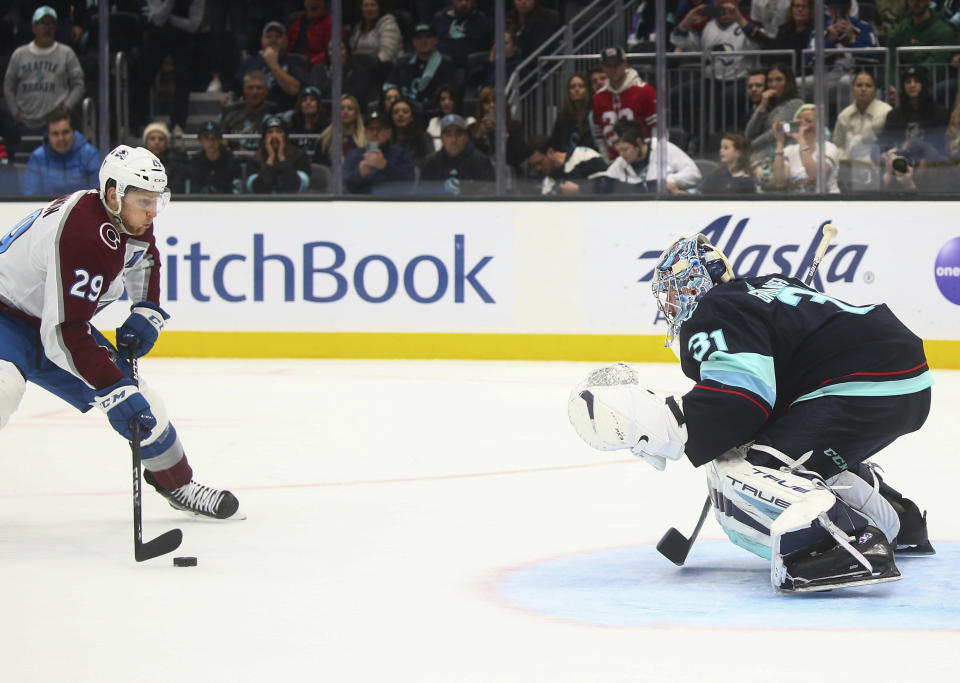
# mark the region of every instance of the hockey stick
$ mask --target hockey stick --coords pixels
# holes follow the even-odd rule
[[[665,557],[678,566],[682,566],[703,525],[712,503],[709,494],[705,501],[697,523],[694,530],[689,539],[684,536],[677,529],[672,527],[666,532],[658,543],[656,549]]]
[[[657,550],[665,557],[678,566],[683,566],[686,558],[701,529],[711,505],[711,498],[709,493],[705,501],[697,524],[689,539],[672,526],[663,536],[656,546]],[[804,279],[804,284],[810,286],[830,243],[838,233],[838,228],[829,222],[822,227],[822,235],[815,254],[814,259]]]
[[[142,562],[169,553],[177,549],[182,541],[182,531],[178,528],[170,530],[154,539],[144,543],[142,539],[141,480],[141,452],[140,423],[134,419],[131,426],[132,430],[131,448],[132,454],[134,543],[135,561]],[[131,376],[135,383],[139,384],[137,358],[130,357]]]
[[[838,228],[830,222],[822,226],[822,234],[820,242],[815,253],[814,259],[804,279],[804,284],[809,286],[813,281],[815,275],[831,241],[835,238],[838,233]]]

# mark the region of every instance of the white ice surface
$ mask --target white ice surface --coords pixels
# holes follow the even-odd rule
[[[824,601],[823,630],[790,629],[790,597],[769,595],[783,602],[782,616],[765,629],[684,627],[665,614],[657,627],[600,627],[523,611],[499,595],[496,582],[512,569],[564,556],[655,543],[669,525],[689,533],[706,492],[701,473],[680,461],[661,474],[632,457],[592,451],[579,441],[566,420],[566,394],[594,365],[572,363],[168,360],[147,358],[140,370],[164,396],[199,480],[237,492],[248,520],[230,523],[197,522],[174,512],[150,489],[143,495],[146,539],[179,525],[186,536],[178,555],[198,555],[196,568],[173,568],[169,556],[138,564],[133,561],[129,451],[97,411],[83,415],[33,387],[0,440],[0,681],[157,681],[182,683],[225,681],[775,681],[960,681],[960,630],[873,630],[865,613],[863,630],[831,629],[831,609],[844,609],[843,600]],[[921,432],[902,438],[879,457],[890,482],[928,508],[934,540],[960,541],[957,505],[960,372],[939,371],[930,420]],[[642,368],[651,389],[681,393],[688,385],[676,365],[649,365]],[[910,577],[891,585],[910,611]],[[960,568],[944,561],[943,581],[958,582]],[[711,518],[701,538],[724,537]]]

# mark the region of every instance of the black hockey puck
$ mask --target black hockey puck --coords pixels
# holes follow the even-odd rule
[[[197,566],[197,557],[185,556],[175,557],[174,556],[173,561],[174,566],[181,567],[186,567]]]

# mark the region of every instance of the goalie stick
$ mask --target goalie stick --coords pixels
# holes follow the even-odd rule
[[[141,498],[142,485],[141,476],[141,451],[140,424],[135,419],[131,425],[132,429],[131,449],[132,456],[133,512],[134,534],[134,545],[135,561],[142,562],[172,552],[180,546],[183,537],[181,529],[177,528],[168,531],[154,539],[144,543],[142,539],[142,521]],[[130,360],[131,368],[131,377],[135,384],[139,385],[139,379],[137,359],[131,356]]]
[[[697,524],[689,539],[672,526],[662,537],[656,547],[661,554],[677,566],[683,566],[688,554],[700,531],[711,506],[711,497],[708,493]],[[821,233],[821,238],[815,253],[813,261],[804,278],[803,282],[807,287],[811,285],[821,262],[829,247],[830,242],[835,238],[838,233],[837,227],[831,223],[827,223],[822,226]]]

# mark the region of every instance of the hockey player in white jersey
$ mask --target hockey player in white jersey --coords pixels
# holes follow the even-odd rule
[[[130,441],[135,423],[140,425],[144,478],[175,508],[196,516],[223,519],[237,515],[238,501],[232,493],[196,483],[176,429],[169,421],[159,396],[140,379],[139,386],[131,377],[131,358],[141,357],[152,349],[168,317],[159,304],[159,256],[153,233],[153,220],[170,199],[165,170],[158,158],[146,149],[119,146],[105,157],[99,173],[100,187],[63,196],[25,217],[0,240],[0,429],[6,424],[19,405],[28,381],[44,388],[84,412],[95,406],[102,410],[115,430]],[[90,322],[95,313],[121,297],[125,289],[132,302],[130,315],[116,332],[117,349]]]
[[[727,258],[702,235],[678,240],[661,257],[654,271],[653,292],[670,327],[669,342],[678,337],[682,372],[697,383],[686,395],[662,398],[642,388],[638,371],[622,363],[595,371],[571,392],[567,412],[576,431],[589,445],[602,450],[628,449],[659,470],[684,456],[696,467],[704,466],[717,521],[734,543],[771,561],[771,585],[783,592],[815,591],[900,579],[893,552],[934,553],[927,535],[926,517],[915,504],[884,483],[868,459],[900,436],[920,428],[929,411],[931,378],[920,340],[883,305],[855,306],[823,294],[792,278],[781,275],[736,279]]]

